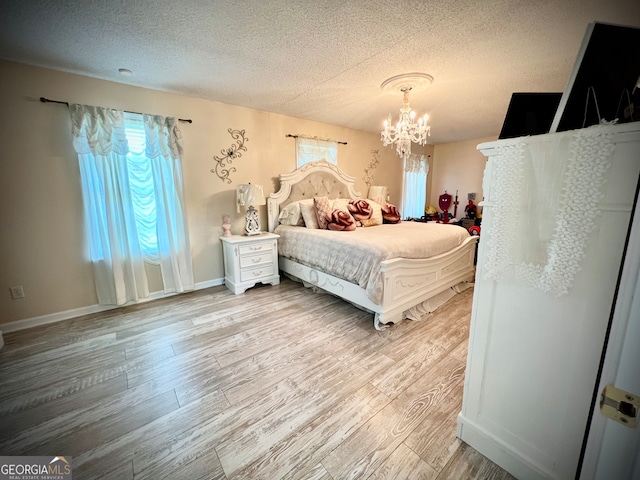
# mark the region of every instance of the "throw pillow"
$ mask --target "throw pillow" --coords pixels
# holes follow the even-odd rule
[[[369,199],[367,200],[372,210],[371,218],[367,219],[361,220],[361,224],[365,227],[375,226],[383,224],[383,218],[381,205]]]
[[[331,203],[327,196],[321,197],[314,197],[314,206],[315,206],[318,228],[323,229],[327,229],[332,209]]]
[[[319,227],[317,220],[316,212],[315,208],[313,204],[304,204],[300,204],[302,214],[306,228],[314,229],[318,229]]]

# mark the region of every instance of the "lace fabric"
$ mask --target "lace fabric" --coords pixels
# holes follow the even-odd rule
[[[557,296],[568,293],[581,266],[589,238],[601,213],[598,206],[602,198],[605,176],[611,165],[614,147],[611,129],[603,125],[554,135],[550,141],[529,142],[527,138],[498,147],[487,164],[483,187],[485,192],[490,192],[490,197],[486,203],[493,211],[493,223],[491,229],[483,232],[486,237],[486,278],[502,281],[517,281]]]

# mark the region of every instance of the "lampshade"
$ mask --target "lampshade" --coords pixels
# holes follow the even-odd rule
[[[266,200],[263,192],[263,188],[261,185],[251,184],[240,184],[237,188],[237,200],[238,206],[266,205]]]

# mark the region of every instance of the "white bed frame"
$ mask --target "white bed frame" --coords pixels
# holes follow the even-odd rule
[[[383,296],[380,304],[373,303],[362,287],[318,270],[280,256],[279,261],[280,270],[306,283],[338,296],[358,306],[374,313],[374,326],[378,331],[402,321],[404,312],[430,299],[436,295],[462,282],[473,281],[475,273],[474,263],[475,247],[478,237],[470,236],[464,243],[449,252],[426,259],[410,259],[398,258],[382,262]],[[271,194],[267,201],[268,209],[268,228],[271,233],[277,227],[280,208],[294,201],[326,195],[330,198],[360,198],[359,193],[354,190],[355,178],[346,174],[336,166],[325,161],[308,163],[291,173],[280,175],[280,190]]]

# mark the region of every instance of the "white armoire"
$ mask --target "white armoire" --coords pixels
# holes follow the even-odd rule
[[[497,141],[477,146],[488,159],[483,185],[484,197],[463,404],[458,423],[458,437],[520,479],[575,479],[595,386],[640,171],[640,122],[619,125],[596,126],[580,130]]]

